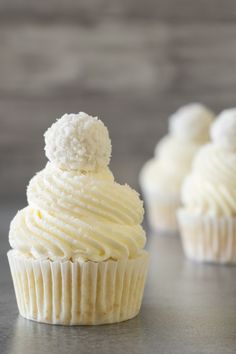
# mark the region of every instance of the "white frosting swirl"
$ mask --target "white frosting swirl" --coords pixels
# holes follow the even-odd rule
[[[236,215],[236,153],[222,149],[222,147],[215,144],[208,144],[200,150],[195,159],[193,165],[193,169],[190,175],[186,179],[182,189],[182,200],[185,208],[186,208],[197,214],[207,214],[213,216],[223,216]]]
[[[169,125],[170,133],[157,144],[155,151],[155,157],[146,163],[143,168],[140,175],[140,181],[142,188],[146,193],[151,194],[155,193],[160,198],[180,199],[180,190],[184,179],[190,170],[193,158],[203,144],[209,140],[209,127],[213,120],[214,116],[212,112],[202,105],[198,104],[190,104],[179,109],[175,114],[170,117]]]
[[[45,169],[38,173],[30,182],[27,192],[29,206],[19,212],[11,223],[9,239],[12,247],[18,250],[31,255],[36,258],[64,259],[102,261],[110,258],[117,259],[128,257],[135,257],[144,246],[146,238],[144,231],[140,225],[143,217],[143,207],[137,193],[127,186],[123,186],[115,183],[112,174],[108,169],[97,173],[83,174],[79,175],[72,171],[63,171],[54,167],[50,162]]]
[[[90,116],[83,112],[76,114],[65,114],[48,129],[45,134],[45,149],[46,155],[50,161],[60,168],[68,170],[76,170],[95,171],[101,168],[105,168],[110,163],[111,149],[111,143],[108,131],[103,122],[95,117]]]
[[[224,148],[236,151],[236,108],[231,108],[233,109],[228,109],[223,111],[218,117],[218,118],[213,125],[211,131],[211,136],[214,143]]]
[[[172,137],[168,136],[163,138],[156,148],[155,153],[156,157],[148,161],[143,168],[140,175],[140,181],[143,188],[147,193],[157,193],[159,197],[164,193],[166,198],[169,195],[176,198],[179,198],[179,194],[182,183],[185,177],[189,171],[191,166],[192,160],[201,145],[194,144],[194,143],[180,144],[178,140]]]
[[[193,141],[200,143],[208,142],[209,138],[209,129],[214,119],[214,114],[207,108],[203,105],[198,103],[192,103],[178,109],[177,112],[172,115],[169,120],[169,130],[171,134],[182,141],[184,140]]]

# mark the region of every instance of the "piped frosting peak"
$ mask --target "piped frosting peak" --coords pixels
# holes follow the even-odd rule
[[[199,142],[207,142],[209,139],[209,129],[215,117],[213,113],[207,108],[203,105],[199,103],[192,103],[178,109],[169,119],[169,130],[172,135],[181,140],[187,140]]]

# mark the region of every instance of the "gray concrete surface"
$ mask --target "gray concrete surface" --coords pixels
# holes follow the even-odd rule
[[[5,253],[8,249],[7,232],[9,222],[19,206],[9,206],[0,207],[1,219],[0,228],[0,354],[39,354],[44,353],[57,354],[72,353],[133,354],[150,354],[154,353],[161,354],[234,354],[236,349],[236,267],[230,267],[196,264],[185,259],[182,252],[178,236],[148,235],[148,248],[151,254],[151,264],[142,309],[139,316],[132,320],[119,324],[94,327],[67,327],[53,326],[35,323],[19,317]]]

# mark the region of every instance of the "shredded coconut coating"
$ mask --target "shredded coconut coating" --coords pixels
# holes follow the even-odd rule
[[[213,125],[211,131],[211,136],[214,143],[226,149],[236,151],[236,108],[233,108],[222,111],[218,118]]]
[[[45,152],[47,157],[53,164],[62,169],[67,170],[96,171],[109,165],[112,149],[108,131],[102,121],[83,112],[79,112],[78,114],[65,114],[53,124],[44,134],[45,140]]]
[[[175,112],[169,119],[169,129],[171,134],[181,140],[195,141],[201,143],[207,142],[209,139],[209,129],[215,117],[214,113],[207,108],[203,105],[199,103],[193,103],[182,107]]]

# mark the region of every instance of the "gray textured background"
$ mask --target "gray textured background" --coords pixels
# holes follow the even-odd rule
[[[71,0],[26,1],[22,0],[0,0],[0,194],[1,201],[25,201],[25,188],[31,176],[45,165],[42,134],[51,123],[65,112],[75,112],[82,110],[102,118],[109,128],[113,144],[112,168],[119,182],[127,182],[136,188],[138,184],[137,174],[144,161],[151,155],[156,141],[166,132],[168,115],[181,105],[190,101],[202,101],[218,111],[227,106],[235,106],[236,76],[235,72],[236,62],[236,2],[232,0],[119,0],[89,0],[85,1]]]

